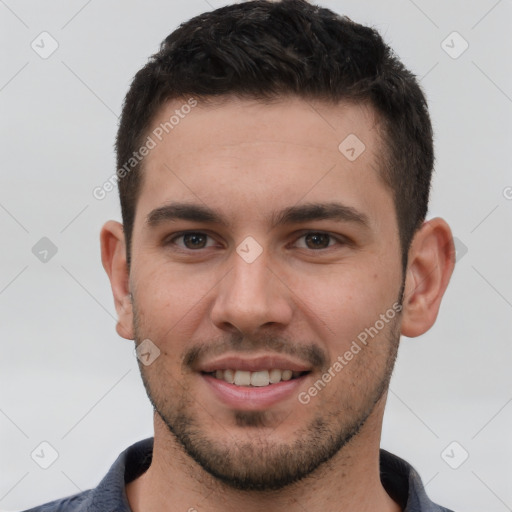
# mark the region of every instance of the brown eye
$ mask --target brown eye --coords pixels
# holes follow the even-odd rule
[[[334,237],[326,233],[315,232],[311,232],[303,236],[306,246],[309,249],[324,249],[330,246],[331,239]]]
[[[214,243],[213,239],[205,233],[199,232],[186,232],[175,236],[167,243],[175,245],[182,249],[196,250],[206,248],[212,246]],[[177,241],[182,240],[182,243]]]
[[[188,248],[191,249],[203,248],[206,244],[207,235],[200,233],[189,233],[184,235],[183,236],[184,245]]]

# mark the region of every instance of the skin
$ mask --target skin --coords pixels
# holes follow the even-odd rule
[[[144,180],[136,208],[132,245],[132,264],[128,271],[122,225],[109,220],[101,231],[102,261],[111,283],[118,316],[117,333],[138,343],[148,338],[160,349],[160,355],[149,367],[139,363],[144,383],[155,409],[153,462],[147,472],[125,488],[133,512],[184,510],[235,511],[243,507],[246,512],[259,510],[324,511],[336,510],[397,512],[401,509],[384,490],[379,477],[379,446],[388,385],[401,334],[412,338],[426,332],[434,323],[454,266],[454,250],[449,226],[439,217],[426,222],[417,232],[409,250],[407,271],[403,276],[398,231],[392,195],[377,174],[383,151],[375,114],[369,106],[349,104],[330,105],[288,97],[269,104],[247,99],[227,98],[215,105],[197,105],[144,159]],[[294,396],[266,409],[234,410],[216,399],[195,366],[225,352],[245,356],[283,353],[313,368],[299,389],[306,392],[366,328],[374,325],[399,299],[404,284],[403,309],[305,406]],[[273,226],[269,214],[297,205],[337,201],[365,215],[367,226],[349,220],[319,219]],[[150,212],[174,201],[209,207],[229,220],[229,226],[209,222],[176,219],[148,225]],[[349,161],[337,147],[350,134],[355,134],[367,147],[355,161]],[[235,249],[249,235],[262,247],[262,253],[250,264]],[[155,128],[184,103],[175,99],[166,104],[154,121]],[[190,240],[172,237],[185,230],[203,233],[209,237]],[[309,235],[320,232],[333,236],[312,239]]]

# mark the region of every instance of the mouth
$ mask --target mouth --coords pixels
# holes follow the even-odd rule
[[[293,404],[293,400],[307,384],[307,380],[312,378],[314,368],[305,362],[280,354],[243,354],[245,358],[239,354],[227,353],[218,358],[198,364],[195,368],[201,378],[202,393],[211,398],[213,402],[227,408],[247,411],[252,410],[265,410],[271,407],[280,405],[289,407]]]
[[[293,404],[301,389],[306,386],[306,379],[310,378],[311,371],[293,371],[288,369],[282,370],[273,368],[269,370],[260,370],[254,371],[225,369],[208,372],[200,372],[201,379],[205,386],[204,391],[207,397],[211,397],[213,401],[229,408],[244,411],[262,411],[281,404]]]
[[[287,369],[281,369],[273,368],[263,370],[253,371],[229,369],[222,370],[222,369],[210,372],[201,372],[201,373],[235,386],[251,388],[254,387],[267,387],[287,381],[298,379],[310,373],[309,371],[294,371]]]

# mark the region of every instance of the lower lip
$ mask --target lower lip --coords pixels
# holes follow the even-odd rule
[[[237,386],[203,373],[201,376],[216,396],[225,404],[233,408],[244,410],[264,409],[272,406],[293,396],[298,396],[299,389],[309,374],[304,375],[297,378],[261,387]]]

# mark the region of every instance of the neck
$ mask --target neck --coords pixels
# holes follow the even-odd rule
[[[210,512],[234,512],[243,508],[244,512],[256,512],[263,508],[270,511],[285,508],[291,512],[324,512],[334,510],[338,511],[367,512],[378,510],[382,512],[401,512],[401,508],[387,494],[380,481],[379,450],[382,421],[381,411],[375,409],[359,433],[331,459],[323,464],[307,477],[280,490],[263,492],[236,490],[219,481],[206,472],[193,460],[184,451],[159,417],[155,414],[155,430],[153,458],[150,468],[139,478],[126,486],[127,496],[133,512],[160,512],[206,510]]]

